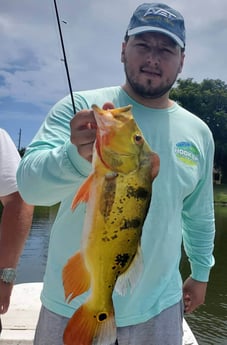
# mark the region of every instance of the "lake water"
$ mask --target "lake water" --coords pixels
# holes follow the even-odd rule
[[[227,345],[227,248],[227,207],[220,206],[216,206],[216,229],[217,229],[215,245],[215,254],[216,264],[211,273],[205,305],[201,306],[198,310],[186,318],[191,328],[197,339],[199,345]],[[56,213],[56,208],[41,208],[35,215],[30,235],[28,239],[19,263],[18,272],[17,283],[42,281],[46,262],[49,238],[50,231],[53,220]],[[181,267],[182,272],[182,276],[186,278],[189,271],[189,267],[185,256],[183,256]]]

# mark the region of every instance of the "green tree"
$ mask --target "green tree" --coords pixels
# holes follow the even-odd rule
[[[176,85],[171,92],[171,98],[178,102],[181,105],[202,119],[209,127],[212,131],[215,143],[215,160],[214,162],[215,166],[221,168],[226,181],[227,179],[227,103],[227,86],[222,80],[204,79],[201,83],[195,82],[192,78],[184,79],[179,79]]]

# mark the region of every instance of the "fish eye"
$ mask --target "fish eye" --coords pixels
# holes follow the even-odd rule
[[[139,134],[135,134],[134,139],[135,143],[140,144],[142,144],[144,141],[143,137]]]

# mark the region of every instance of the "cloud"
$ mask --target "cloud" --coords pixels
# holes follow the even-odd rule
[[[21,126],[27,128],[30,122],[30,134],[24,133],[25,146],[33,136],[52,105],[69,92],[56,18],[53,0],[11,0],[1,2],[0,23],[1,53],[0,58],[0,105],[4,110],[4,114],[0,113],[1,124],[4,117],[5,128],[12,132],[12,126],[18,126],[19,122],[18,115],[21,115]],[[137,0],[94,0],[57,0],[72,86],[74,90],[80,90],[119,84],[123,84],[124,80],[123,66],[120,61],[121,45],[129,19],[133,11],[141,2]],[[185,16],[187,39],[185,65],[180,78],[186,78],[190,77],[200,81],[206,78],[227,80],[226,72],[227,48],[225,44],[227,33],[226,15],[227,11],[227,0],[190,1],[168,0],[168,4],[178,9]]]

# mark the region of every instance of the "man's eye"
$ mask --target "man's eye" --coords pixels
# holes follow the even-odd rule
[[[160,50],[164,53],[169,53],[169,54],[173,53],[172,49],[167,47],[163,48]]]
[[[143,43],[139,43],[138,45],[137,43],[137,47],[146,49],[149,47],[147,45]]]

